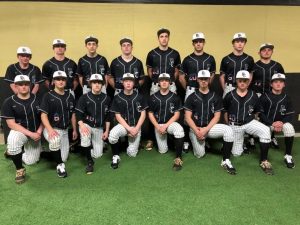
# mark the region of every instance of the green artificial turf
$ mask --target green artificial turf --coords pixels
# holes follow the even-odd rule
[[[224,224],[228,225],[261,224],[300,224],[300,179],[299,172],[300,164],[298,164],[300,139],[296,139],[294,146],[295,169],[287,169],[283,163],[283,150],[270,149],[269,157],[274,169],[275,175],[271,176],[265,175],[258,165],[258,150],[251,154],[231,159],[238,172],[236,176],[229,175],[220,167],[221,155],[209,153],[202,159],[195,158],[191,152],[184,155],[183,169],[178,172],[172,170],[174,151],[162,155],[155,151],[149,151],[141,150],[136,158],[130,158],[123,153],[119,169],[115,170],[110,168],[111,153],[105,153],[103,157],[95,161],[95,172],[91,175],[85,175],[85,159],[78,154],[71,154],[66,166],[70,177],[63,179],[57,177],[54,164],[43,159],[38,164],[31,166],[26,166],[27,172],[26,182],[20,186],[14,183],[15,170],[12,162],[3,157],[4,146],[0,147],[0,225],[11,225],[20,224],[24,225],[41,224],[51,225],[103,224],[119,225],[170,224]]]

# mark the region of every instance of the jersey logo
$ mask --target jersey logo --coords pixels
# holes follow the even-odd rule
[[[174,111],[174,107],[175,109],[174,103],[170,103],[170,108],[169,106],[170,113],[172,113],[173,115]]]
[[[193,116],[195,120],[199,120],[197,119],[199,118],[197,113],[196,112]]]
[[[228,117],[229,121],[234,122],[236,121],[236,118],[234,114],[230,114]]]
[[[105,69],[103,65],[99,65],[99,70],[101,75],[104,75],[105,71]]]
[[[55,122],[58,122],[60,120],[59,115],[58,113],[55,113],[53,118]]]
[[[142,107],[140,103],[138,102],[136,102],[136,108],[138,112],[142,112]]]
[[[139,77],[139,73],[137,68],[133,68],[133,73],[136,79],[137,78]]]
[[[72,78],[73,77],[73,73],[72,68],[67,68],[68,72],[68,77]]]
[[[207,70],[210,71],[211,65],[212,64],[207,64]]]
[[[170,58],[169,66],[170,65],[172,67],[174,67],[174,58]]]
[[[279,111],[281,115],[285,115],[286,111],[285,105],[281,105]]]
[[[86,116],[86,120],[93,122],[94,120],[94,118],[90,116]]]
[[[251,115],[252,115],[252,114],[254,110],[253,106],[251,105],[249,105],[248,110],[248,114]]]
[[[109,109],[108,105],[105,105],[104,108],[104,112],[107,113],[108,113]]]
[[[68,108],[73,109],[74,107],[73,102],[71,102],[69,103],[70,107]]]

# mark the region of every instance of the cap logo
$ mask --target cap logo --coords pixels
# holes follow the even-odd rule
[[[202,71],[202,75],[205,75],[205,71]]]
[[[61,41],[59,40],[57,40],[57,43],[61,43]]]
[[[95,79],[99,79],[98,75],[95,75]]]
[[[276,75],[279,77],[277,78],[281,78],[281,74]]]
[[[246,77],[246,73],[242,72],[242,76],[245,77]]]
[[[20,78],[23,82],[25,79],[25,77],[24,76],[20,76]]]
[[[63,74],[59,71],[58,70],[58,75],[62,75]]]
[[[242,37],[242,35],[240,34],[238,34],[238,37]]]
[[[197,33],[196,36],[197,37],[201,36]]]
[[[24,48],[22,48],[22,50],[25,54],[26,53],[26,49]]]

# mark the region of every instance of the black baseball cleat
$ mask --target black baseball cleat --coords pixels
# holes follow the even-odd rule
[[[26,169],[24,168],[22,168],[18,170],[17,169],[16,174],[15,181],[17,184],[21,184],[25,182]]]
[[[271,139],[271,143],[269,144],[271,144],[271,148],[278,149],[279,149],[279,145],[277,140],[275,137]]]
[[[179,158],[175,158],[173,166],[173,169],[176,171],[178,171],[182,169],[183,160],[182,162],[181,158],[177,157]]]
[[[284,161],[287,167],[288,168],[292,169],[296,167],[295,166],[293,159],[291,155],[287,155],[287,153],[284,157]]]
[[[228,173],[232,175],[236,175],[236,170],[233,166],[230,160],[228,159],[223,160],[221,161],[221,165]]]
[[[115,155],[112,157],[111,168],[116,169],[117,169],[120,161],[121,160],[119,156],[117,155]]]
[[[63,163],[61,163],[57,165],[57,170],[56,168],[58,177],[62,178],[66,178],[67,177],[67,173],[65,169],[65,164]]]
[[[94,162],[92,161],[88,161],[88,163],[86,169],[86,174],[90,175],[91,174],[94,172],[94,168],[93,165],[94,167]]]
[[[268,175],[272,175],[274,174],[271,163],[266,160],[264,161],[262,161],[260,165],[260,166],[264,172]]]

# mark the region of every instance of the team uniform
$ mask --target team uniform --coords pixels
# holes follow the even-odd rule
[[[128,62],[127,62],[120,56],[119,56],[112,61],[110,67],[110,75],[114,78],[115,86],[115,95],[119,93],[123,90],[122,80],[123,74],[128,73],[130,73],[134,75],[135,79],[135,89],[138,90],[139,86],[139,82],[144,76],[144,71],[142,62],[140,60],[133,56],[132,60]]]
[[[75,107],[76,113],[76,117],[78,121],[82,121],[89,130],[91,135],[87,136],[80,133],[81,139],[81,147],[89,147],[92,143],[93,148],[90,155],[94,158],[100,158],[103,154],[103,142],[102,137],[103,131],[103,127],[105,127],[105,122],[108,122],[109,110],[110,104],[111,102],[110,97],[103,93],[96,95],[91,92],[89,92],[81,96],[78,101],[76,108]]]
[[[254,61],[253,57],[248,55],[245,53],[241,54],[243,55],[238,56],[232,53],[223,58],[221,62],[220,71],[220,73],[225,75],[225,85],[223,97],[229,92],[236,88],[236,78],[237,72],[242,70],[246,70],[251,73],[253,70],[254,65]]]
[[[148,107],[147,103],[145,99],[142,95],[135,91],[130,95],[125,95],[123,91],[114,97],[110,111],[115,114],[120,114],[127,124],[132,127],[137,125],[139,119],[141,115],[141,112],[145,111]],[[123,137],[128,135],[127,131],[121,124],[117,124],[110,132],[108,137],[110,145],[115,145],[118,141],[120,137]],[[140,130],[136,137],[132,137],[128,136],[129,145],[127,149],[127,153],[130,157],[134,157],[137,155],[140,142],[141,134]]]
[[[250,88],[260,95],[271,90],[270,85],[271,79],[274,74],[279,73],[284,73],[284,70],[281,64],[275,61],[271,60],[270,63],[266,64],[259,60],[254,64],[253,71],[253,77],[251,83]]]
[[[180,72],[184,74],[185,74],[185,78],[187,82],[187,86],[186,90],[185,99],[186,100],[189,95],[193,93],[196,89],[198,89],[197,75],[200,70],[207,70],[211,72],[209,73],[215,73],[216,71],[216,63],[214,57],[204,52],[202,55],[197,55],[194,53],[191,54],[185,58],[184,59],[181,66]]]
[[[288,167],[293,169],[294,165],[291,157],[293,141],[295,134],[295,129],[291,123],[294,115],[294,111],[291,100],[286,93],[276,94],[270,92],[263,94],[260,98],[260,102],[262,107],[261,109],[260,118],[262,122],[269,127],[270,127],[271,131],[274,131],[272,124],[277,121],[281,121],[283,124],[282,131],[284,135],[285,139],[285,144],[286,148],[285,155],[285,159]]]
[[[175,112],[180,112],[183,108],[179,97],[174,93],[170,91],[167,95],[162,95],[159,91],[150,96],[149,107],[149,112],[153,114],[158,124],[165,124],[173,117]],[[176,153],[176,158],[181,157],[182,147],[183,143],[184,131],[181,125],[177,122],[174,122],[169,125],[167,129],[167,133],[175,137],[175,141],[174,141]],[[167,138],[167,134],[161,135],[155,128],[155,134],[158,146],[158,151],[161,153],[165,153],[168,151]]]
[[[103,76],[101,77],[105,77],[108,73],[109,75],[109,66],[107,60],[104,56],[97,54],[96,56],[92,58],[86,55],[80,58],[78,62],[77,73],[76,71],[77,75],[84,77],[83,78],[83,94],[85,94],[90,91],[90,88],[88,82],[92,74],[99,74]],[[106,93],[106,89],[104,85],[102,88],[102,92]]]
[[[171,80],[170,91],[175,92],[176,92],[175,78],[175,68],[180,69],[181,60],[178,51],[175,50],[169,47],[166,51],[161,50],[157,47],[149,52],[147,56],[146,63],[146,64],[148,68],[152,68],[152,84],[150,92],[150,96],[158,91],[159,91],[158,80],[158,76],[163,73],[165,73],[170,74],[171,78]]]
[[[36,132],[41,124],[39,108],[39,103],[35,95],[31,94],[29,99],[20,99],[17,95],[13,95],[5,100],[2,106],[2,111],[1,118],[6,119],[14,119],[16,123],[20,125],[26,129],[32,132]],[[24,152],[22,155],[22,160],[26,165],[30,165],[35,163],[39,161],[41,149],[41,141],[34,141],[21,132],[13,130],[11,130],[8,135],[7,144],[8,155],[14,156],[22,153],[22,149],[24,145]]]
[[[55,71],[64,71],[67,75],[67,83],[65,89],[70,90],[74,95],[73,90],[73,82],[76,77],[76,73],[77,67],[76,63],[72,60],[66,57],[61,61],[58,60],[53,57],[52,58],[46,61],[43,65],[42,70],[43,78],[46,80],[48,80],[50,85],[51,85],[52,81],[52,77]]]
[[[69,152],[69,147],[68,128],[70,124],[71,118],[72,113],[74,113],[75,104],[75,100],[73,95],[67,89],[64,94],[65,95],[61,95],[52,90],[47,93],[44,96],[40,107],[40,111],[48,115],[48,119],[50,124],[59,135],[59,137],[50,139],[48,133],[47,129],[44,129],[43,133],[45,138],[49,143],[49,147],[50,151],[56,151],[61,150],[61,158],[63,162],[67,161],[68,156]]]
[[[32,64],[29,63],[29,64],[28,68],[24,69],[21,68],[18,62],[14,64],[12,64],[7,68],[4,80],[9,83],[14,83],[14,80],[16,76],[21,74],[26,75],[28,76],[31,82],[31,90],[32,90],[35,84],[39,84],[43,82],[44,81],[42,77],[40,69],[36,66]]]

